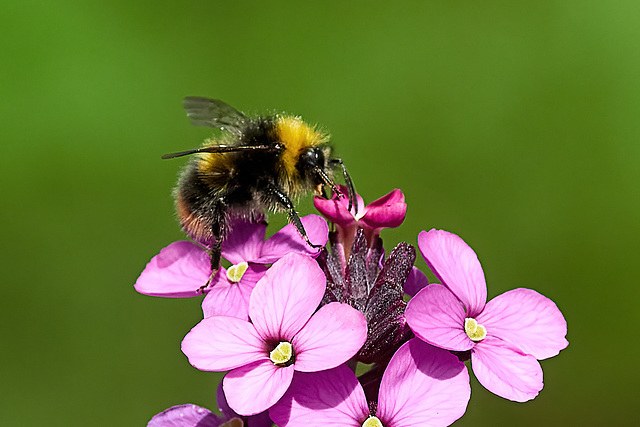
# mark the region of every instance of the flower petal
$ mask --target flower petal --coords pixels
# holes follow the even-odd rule
[[[449,289],[442,285],[436,284],[430,284],[417,293],[408,303],[405,314],[409,326],[417,337],[435,346],[449,350],[460,351],[470,350],[475,345],[464,331],[464,322],[466,315],[461,303]]]
[[[217,398],[217,406],[223,417],[223,420],[230,420],[241,416],[235,412],[229,407],[224,394],[222,382],[218,384],[216,396]],[[267,411],[262,412],[262,413],[248,417],[244,425],[250,427],[272,427],[273,423],[269,417]],[[231,425],[235,425],[232,422]]]
[[[478,380],[486,389],[499,396],[513,401],[524,402],[535,398],[543,386],[543,373],[540,365],[534,356],[523,353],[511,344],[494,337],[488,337],[477,343],[472,352],[471,356],[473,372]]]
[[[206,284],[211,274],[211,264],[209,256],[206,252],[194,243],[187,241],[176,241],[162,249],[159,254],[152,258],[136,281],[135,290],[140,293],[153,296],[174,297],[190,297],[200,295],[200,288]]]
[[[379,392],[377,416],[387,425],[398,427],[431,426],[448,426],[464,414],[471,394],[468,372],[465,365],[449,352],[432,346],[415,338],[400,347],[392,358],[383,375]]]
[[[486,302],[487,290],[483,271],[475,252],[457,235],[441,230],[432,229],[428,232],[422,231],[418,237],[418,245],[423,256],[429,267],[442,283],[449,288],[462,302],[467,310],[467,317],[476,317],[482,310]]]
[[[255,287],[250,298],[249,315],[257,331],[263,339],[291,339],[304,325],[309,319],[320,303],[326,287],[326,279],[323,272],[314,260],[306,256],[294,253],[290,253],[274,263]]]
[[[254,415],[262,412],[270,408],[282,397],[289,387],[294,374],[293,366],[283,368],[275,366],[269,359],[252,363],[233,370],[226,375],[223,380],[223,388],[229,406],[237,413],[243,415]]]
[[[148,423],[147,427],[218,427],[224,420],[215,415],[208,409],[192,404],[184,404],[172,407],[154,416]]]
[[[350,427],[360,427],[361,423],[369,414],[369,410],[364,392],[355,375],[346,365],[341,365],[333,369],[319,372],[309,373],[296,372],[290,387],[281,400],[268,411],[272,420],[280,427],[306,426],[313,427],[339,426]]]
[[[262,359],[269,359],[264,348],[264,344],[253,327],[250,323],[233,317],[215,316],[200,321],[185,337],[182,342],[182,350],[193,366],[201,370],[216,371],[226,371]]]
[[[420,270],[414,266],[408,278],[404,285],[403,289],[406,294],[412,296],[416,295],[416,293],[429,284],[427,276]]]
[[[339,188],[341,192],[345,197],[339,197],[335,193],[330,200],[318,196],[314,197],[314,204],[317,210],[326,218],[333,223],[341,227],[348,227],[356,224],[356,219],[354,213],[355,210],[353,206],[351,211],[348,210],[349,201],[348,198],[348,190],[346,186],[340,185]],[[358,207],[358,213],[362,214],[365,209],[363,200],[361,196],[356,193],[356,203]]]
[[[231,230],[222,245],[222,256],[233,264],[237,264],[244,261],[249,262],[259,258],[264,242],[267,224],[264,222],[254,222],[241,219],[232,221]]]
[[[228,405],[222,386],[222,381],[218,385],[216,392],[216,399],[218,408],[223,417],[228,418],[232,418],[237,415]]]
[[[519,288],[504,293],[488,302],[483,312],[476,319],[486,328],[489,335],[498,337],[513,344],[525,353],[533,355],[539,360],[555,356],[569,344],[566,338],[567,324],[561,312],[553,301],[533,290],[529,289]]]
[[[257,264],[250,264],[239,283],[234,283],[229,281],[226,274],[226,269],[221,268],[220,273],[215,276],[215,282],[201,304],[205,318],[219,315],[235,317],[244,320],[249,320],[248,312],[249,302],[251,293],[256,284],[264,275],[268,269],[266,266]]]
[[[401,225],[405,218],[407,207],[404,195],[400,189],[396,189],[366,206],[364,214],[359,219],[360,224],[367,228],[373,229],[386,228],[394,228]]]
[[[319,255],[319,250],[307,244],[293,224],[288,224],[268,239],[264,244],[259,258],[251,261],[258,263],[273,263],[287,254],[292,252],[314,256]],[[324,246],[328,240],[328,226],[325,220],[321,217],[317,215],[308,215],[300,219],[310,242],[316,245]]]
[[[344,363],[356,354],[365,342],[367,335],[367,323],[363,314],[347,304],[335,302],[326,305],[319,309],[293,339],[292,343],[296,352],[295,367],[296,371],[309,372],[329,369]]]

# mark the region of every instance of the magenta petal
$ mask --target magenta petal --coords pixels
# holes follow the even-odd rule
[[[314,199],[314,204],[317,210],[326,218],[330,221],[342,227],[348,227],[356,223],[354,212],[356,211],[354,206],[350,212],[348,209],[349,202],[348,195],[348,188],[340,184],[339,189],[344,197],[338,197],[335,193],[331,199],[326,199],[316,196]],[[358,209],[358,213],[362,214],[365,209],[363,200],[361,196],[356,193],[356,202]]]
[[[201,370],[216,371],[225,371],[262,359],[268,359],[264,344],[253,327],[250,323],[233,317],[215,316],[200,321],[185,337],[182,342],[182,350],[193,366]]]
[[[476,317],[482,310],[486,302],[487,292],[484,274],[479,261],[474,251],[457,235],[441,230],[432,229],[428,232],[422,231],[418,237],[418,246],[429,267],[442,283],[451,289],[454,294],[461,300],[467,310],[467,317]]]
[[[416,336],[429,343],[448,350],[461,351],[469,350],[474,347],[474,342],[470,340],[464,330],[464,323],[466,315],[463,307],[460,302],[450,290],[444,286],[437,284],[431,284],[420,291],[409,301],[405,313],[408,324]]]
[[[363,314],[347,304],[335,302],[326,305],[319,309],[293,339],[292,343],[296,354],[294,367],[297,371],[310,372],[329,369],[344,363],[357,353],[365,342],[367,335],[367,323]]]
[[[533,355],[538,359],[545,359],[556,355],[569,344],[566,338],[567,324],[562,314],[553,301],[533,290],[518,288],[504,293],[488,302],[483,312],[477,317],[477,321],[485,327],[489,335],[498,337],[513,344],[525,353]]]
[[[249,265],[240,282],[236,283],[230,282],[227,277],[227,271],[223,268],[220,269],[220,273],[215,276],[215,281],[202,303],[203,314],[205,318],[219,315],[234,317],[245,320],[249,319],[248,312],[249,302],[251,293],[256,284],[264,275],[268,268],[262,265]]]
[[[314,199],[314,205],[319,212],[328,220],[343,227],[348,227],[356,222],[354,215],[348,211],[348,207],[343,205],[338,199],[327,199],[317,196]]]
[[[314,256],[319,254],[318,248],[314,248],[306,243],[293,224],[288,224],[268,239],[263,245],[260,257],[252,261],[258,263],[273,263],[285,255],[292,252]],[[301,218],[301,220],[310,242],[316,245],[324,246],[328,240],[328,226],[325,220],[321,217],[317,215],[308,215]]]
[[[487,336],[475,346],[471,356],[473,372],[478,380],[486,389],[499,396],[513,401],[524,402],[535,398],[543,386],[543,373],[540,365],[534,356],[523,353],[512,345],[497,338]]]
[[[140,293],[153,296],[174,297],[190,297],[200,295],[199,289],[206,284],[211,274],[210,260],[208,254],[202,249],[190,241],[176,241],[162,249],[159,254],[152,258],[136,281],[135,290]]]
[[[347,427],[360,427],[362,422],[370,414],[364,392],[355,375],[346,365],[341,365],[333,369],[311,373],[296,373],[289,389],[280,401],[269,410],[270,417],[278,426],[283,427],[305,426],[312,427],[342,426]]]
[[[427,276],[420,270],[414,266],[411,271],[409,276],[404,286],[404,291],[407,295],[414,296],[419,291],[423,288],[429,284]]]
[[[223,388],[229,406],[237,413],[243,415],[255,415],[268,409],[280,399],[288,389],[294,374],[293,366],[283,368],[276,366],[269,360],[252,363],[231,371],[223,378]]]
[[[401,190],[396,189],[366,206],[364,215],[359,219],[360,223],[368,228],[376,229],[383,228],[394,228],[400,226],[404,220],[407,208],[404,195]]]
[[[399,348],[392,358],[383,375],[379,393],[377,416],[387,425],[398,427],[431,426],[448,426],[464,414],[471,394],[468,372],[465,365],[449,352],[432,346],[414,338]]]
[[[148,423],[147,427],[219,427],[225,420],[221,419],[206,408],[203,408],[193,404],[184,404],[171,407],[153,417]]]
[[[222,250],[222,256],[233,264],[237,264],[244,261],[248,262],[259,258],[264,242],[267,224],[263,222],[253,222],[239,219],[232,222],[232,228],[223,243]]]
[[[224,420],[230,420],[240,416],[229,407],[223,390],[222,382],[220,382],[218,386],[216,395],[217,397],[218,410],[222,413]],[[248,417],[244,425],[250,427],[272,427],[273,423],[269,417],[267,411],[262,412],[262,413]]]
[[[237,415],[228,405],[222,386],[222,381],[218,385],[216,392],[216,399],[218,408],[221,414],[226,418],[232,418]]]
[[[367,205],[367,208],[371,209],[375,209],[382,208],[396,204],[405,204],[405,197],[403,193],[400,189],[394,189],[389,193],[372,202]]]
[[[326,286],[326,279],[323,272],[314,260],[306,256],[294,253],[290,253],[274,263],[255,287],[250,298],[249,315],[257,331],[263,339],[291,339],[306,323],[317,308],[324,294]]]

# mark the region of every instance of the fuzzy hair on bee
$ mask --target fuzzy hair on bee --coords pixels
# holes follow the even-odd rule
[[[163,156],[164,159],[194,155],[181,174],[174,192],[177,214],[185,234],[209,248],[213,276],[220,267],[221,248],[233,220],[239,218],[251,221],[263,221],[265,211],[285,211],[289,219],[308,245],[319,248],[310,241],[291,199],[311,192],[324,197],[325,187],[342,196],[334,182],[334,170],[340,166],[349,192],[349,207],[354,206],[355,190],[351,179],[341,159],[333,157],[328,133],[303,121],[300,117],[280,114],[251,118],[220,100],[188,96],[184,101],[184,107],[193,125],[210,127],[221,130],[215,137],[205,140],[202,147]]]

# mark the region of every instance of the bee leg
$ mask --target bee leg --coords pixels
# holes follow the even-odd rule
[[[210,257],[211,263],[211,273],[209,278],[205,284],[199,288],[198,293],[204,293],[204,291],[210,284],[220,268],[221,262],[221,254],[222,244],[224,232],[224,226],[221,222],[217,222],[219,223],[214,224],[211,229],[213,238],[212,248],[207,251]]]
[[[286,210],[289,222],[292,223],[306,243],[313,248],[321,248],[325,246],[315,244],[310,241],[299,216],[295,210],[293,204],[287,195],[283,191],[273,184],[267,184],[268,190],[268,194],[280,205]]]
[[[349,202],[349,208],[348,206],[349,212],[352,208],[352,206],[355,206],[355,214],[359,213],[358,212],[358,207],[356,198],[356,194],[353,182],[341,158],[334,158],[330,160],[330,163],[334,165],[337,164],[341,167],[345,181],[348,190]]]

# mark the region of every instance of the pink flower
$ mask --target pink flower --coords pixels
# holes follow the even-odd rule
[[[194,404],[185,404],[172,407],[154,416],[149,422],[147,427],[219,427],[227,420],[214,414],[209,410],[198,406]]]
[[[355,205],[350,212],[348,208],[349,202],[348,198],[335,195],[330,199],[326,199],[319,197],[314,197],[314,204],[317,210],[326,218],[335,224],[339,235],[338,240],[342,242],[347,254],[355,236],[355,232],[358,227],[363,227],[368,242],[370,246],[383,228],[395,228],[402,224],[405,218],[407,206],[403,192],[397,189],[365,206],[362,197],[356,193],[357,214]],[[348,194],[346,187],[340,185],[340,189],[343,194]]]
[[[193,404],[186,404],[174,406],[158,414],[152,418],[148,424],[148,427],[240,427],[244,426],[253,427],[271,427],[273,423],[266,412],[256,415],[248,417],[242,417],[236,413],[228,406],[221,386],[219,386],[217,392],[218,409],[223,416],[217,416],[207,409]]]
[[[345,365],[326,371],[296,375],[285,396],[268,412],[279,427],[318,426],[391,426],[395,427],[440,426],[450,425],[464,414],[470,397],[469,377],[466,367],[453,355],[448,352],[431,346],[417,339],[412,339],[399,348],[391,360],[382,377],[375,414],[370,411],[365,393],[353,372]]]
[[[344,303],[330,303],[317,310],[325,291],[326,279],[318,264],[309,257],[293,253],[285,256],[275,263],[257,284],[250,297],[249,316],[251,322],[232,317],[216,316],[205,318],[188,333],[182,343],[182,349],[192,365],[201,370],[220,371],[230,371],[223,380],[223,388],[230,407],[236,412],[243,415],[252,415],[266,410],[278,401],[289,387],[295,372],[311,372],[333,368],[345,362],[353,356],[365,342],[367,329],[363,314]]]
[[[245,289],[237,289],[240,285],[224,290],[218,290],[229,297],[229,293],[237,293],[244,298],[263,274],[266,269],[253,264],[270,264],[290,252],[312,255],[318,255],[318,250],[306,244],[293,225],[289,224],[265,241],[266,224],[243,221],[235,221],[232,231],[223,243],[222,256],[236,266],[246,263],[248,267],[245,274],[229,277],[227,270],[222,267],[206,288],[202,289],[209,279],[211,270],[209,254],[199,246],[189,241],[175,242],[164,248],[147,265],[135,284],[136,291],[147,295],[169,297],[193,297],[208,292],[216,286],[229,287],[234,283],[239,283],[241,278]],[[325,220],[316,215],[309,215],[301,219],[312,243],[325,245],[328,238],[328,227]]]
[[[418,238],[418,246],[427,263],[443,285],[430,284],[417,293],[409,302],[405,314],[408,323],[416,336],[429,343],[445,349],[461,352],[470,352],[474,373],[481,384],[490,391],[504,398],[521,402],[533,399],[543,387],[541,366],[537,360],[552,357],[569,344],[565,338],[567,330],[565,319],[553,301],[530,289],[517,289],[509,291],[486,303],[487,290],[483,271],[474,251],[459,236],[440,230],[432,230],[428,232],[421,232]]]
[[[393,191],[371,203],[365,207],[362,197],[356,193],[357,213],[354,205],[350,212],[348,209],[349,200],[345,197],[339,197],[335,194],[331,199],[326,199],[316,196],[314,199],[314,205],[322,215],[332,222],[342,227],[349,227],[358,224],[364,228],[373,230],[384,228],[394,228],[399,226],[404,220],[407,206],[404,199],[404,195],[400,189],[394,189]],[[346,187],[340,185],[340,189],[343,194],[348,194]]]

